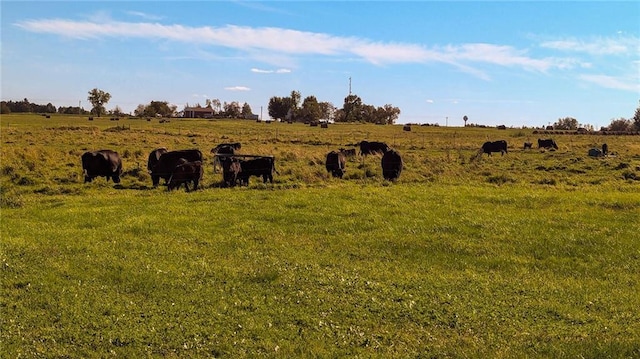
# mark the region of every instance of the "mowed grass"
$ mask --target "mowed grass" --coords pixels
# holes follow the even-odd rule
[[[53,125],[38,118],[7,126],[2,116],[1,233],[0,357],[356,357],[631,358],[640,356],[640,242],[640,182],[636,180],[640,139],[631,137],[606,138],[616,158],[588,159],[581,149],[600,139],[584,136],[555,138],[562,147],[556,152],[524,151],[512,147],[508,156],[473,157],[481,140],[505,135],[510,144],[532,135],[518,131],[419,128],[409,135],[389,126],[336,125],[324,133],[301,125],[279,126],[278,140],[262,133],[268,124],[171,121],[172,128],[130,120],[131,129],[111,130],[115,124],[103,121],[89,131],[73,119],[53,117]],[[248,188],[218,189],[218,177],[208,165],[203,189],[192,193],[151,188],[146,169],[134,171],[154,147],[185,148],[190,143],[206,153],[216,142],[239,139],[245,152],[276,154],[278,174],[274,185],[253,182]],[[323,166],[325,150],[355,142],[357,136],[384,138],[405,156],[406,168],[397,184],[382,180],[376,158],[349,160],[346,180],[329,179]],[[83,148],[107,147],[127,153],[123,181],[118,187],[101,179],[82,185],[78,161]]]

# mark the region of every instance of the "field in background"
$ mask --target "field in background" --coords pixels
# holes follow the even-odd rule
[[[398,126],[335,124],[326,129],[293,124],[240,121],[173,120],[169,122],[97,119],[88,122],[87,117],[3,115],[0,120],[2,140],[0,171],[1,236],[0,357],[256,357],[586,357],[640,357],[640,281],[640,136],[556,136],[558,151],[522,150],[522,143],[538,139],[531,130],[428,127],[413,127],[410,133]],[[170,149],[199,148],[205,155],[206,171],[201,191],[168,193],[165,187],[153,188],[145,167],[149,151],[161,145]],[[219,189],[221,175],[212,171],[210,149],[220,142],[242,142],[241,153],[275,155],[277,172],[273,186],[254,179],[248,188]],[[401,153],[406,167],[397,183],[383,181],[378,157],[349,159],[345,180],[331,179],[324,168],[325,153],[364,140],[385,141]],[[100,178],[83,185],[79,156],[86,150],[115,149],[123,158],[125,174],[119,186]],[[477,157],[477,150],[485,140],[507,139],[510,154]],[[591,159],[586,152],[606,142],[615,156]]]

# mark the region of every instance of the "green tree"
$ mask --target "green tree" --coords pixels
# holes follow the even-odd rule
[[[328,119],[335,120],[336,109],[332,103],[328,102],[321,102],[319,103],[320,111],[321,113],[320,118],[324,119]]]
[[[224,115],[229,118],[240,118],[241,116],[241,109],[239,103],[236,101],[234,101],[230,103],[224,103],[223,107]]]
[[[303,121],[308,122],[313,122],[318,121],[321,117],[322,113],[320,105],[315,96],[307,96],[303,101],[302,106],[300,110],[300,116]]]
[[[363,121],[362,107],[363,105],[361,98],[356,95],[351,94],[344,98],[343,113],[343,118],[340,119],[344,122],[354,122]]]
[[[618,119],[613,119],[607,129],[611,131],[631,131],[633,127],[633,122],[630,120],[624,118],[620,118]]]
[[[281,120],[285,120],[289,112],[290,106],[290,98],[286,97],[279,97],[275,96],[270,98],[268,106],[268,113],[271,118]]]
[[[6,101],[2,101],[1,103],[0,101],[0,113],[3,114],[7,114],[11,113],[11,111]]]
[[[579,127],[579,123],[578,122],[575,118],[570,117],[566,117],[559,120],[553,124],[554,129],[563,130],[575,130]]]
[[[252,110],[249,104],[245,102],[242,107],[241,114],[242,118],[247,119],[248,119],[252,118],[253,114]]]
[[[633,117],[633,125],[636,131],[640,131],[640,106],[638,106]]]
[[[91,113],[96,115],[99,117],[106,112],[104,105],[111,99],[111,95],[107,92],[95,88],[89,91],[88,101],[92,104],[93,108],[92,107]]]
[[[389,124],[391,125],[395,123],[395,122],[398,118],[401,112],[400,109],[389,104],[385,104],[382,108],[378,108],[378,112],[380,113],[378,117],[384,124]]]

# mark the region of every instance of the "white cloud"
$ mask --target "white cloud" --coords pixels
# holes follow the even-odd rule
[[[279,55],[314,55],[350,57],[354,56],[374,64],[428,63],[432,62],[447,63],[475,76],[488,80],[489,76],[481,70],[475,68],[473,64],[487,64],[499,66],[517,67],[532,71],[545,72],[553,68],[564,69],[575,66],[576,60],[552,58],[535,58],[528,55],[526,51],[517,49],[510,46],[479,43],[429,48],[421,44],[376,42],[366,39],[335,36],[324,33],[317,33],[270,27],[257,28],[230,25],[219,27],[194,27],[179,25],[167,25],[149,22],[89,21],[77,21],[61,19],[44,19],[42,20],[26,20],[15,24],[27,31],[52,34],[75,39],[88,39],[106,37],[156,39],[225,47],[249,53],[268,53],[275,59]],[[257,73],[267,73],[272,70],[251,69]],[[277,73],[286,73],[291,71],[283,68],[275,71]]]
[[[570,52],[580,52],[595,55],[637,55],[640,50],[640,38],[632,36],[618,36],[616,37],[595,37],[587,39],[568,38],[562,39],[543,41],[539,46],[546,48]]]
[[[226,87],[223,89],[230,91],[250,91],[250,88],[243,86],[234,86],[232,87]]]
[[[634,82],[633,78],[620,78],[611,76],[603,75],[581,75],[577,78],[587,82],[594,83],[602,87],[621,90],[630,91],[635,91],[640,92],[640,84],[637,80],[637,77]]]
[[[165,17],[161,16],[155,15],[137,11],[126,11],[125,13],[129,15],[142,18],[146,20],[150,20],[157,21],[162,19]]]
[[[291,70],[289,69],[283,69],[285,68],[274,70],[265,70],[256,68],[252,68],[251,71],[252,72],[257,73],[268,74],[273,73],[282,74],[287,73],[291,73]]]

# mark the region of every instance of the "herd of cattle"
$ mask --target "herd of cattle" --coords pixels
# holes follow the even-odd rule
[[[148,155],[147,168],[155,188],[163,178],[169,190],[178,189],[183,183],[187,192],[190,183],[193,189],[197,189],[204,173],[202,152],[196,149],[169,151],[165,148],[156,148]],[[273,182],[273,174],[276,173],[274,156],[261,156],[238,154],[237,152],[241,147],[241,143],[223,143],[213,148],[210,152],[214,155],[213,166],[216,173],[219,165],[222,169],[224,187],[232,187],[238,184],[248,186],[250,177],[262,177],[264,183]],[[122,171],[122,161],[117,152],[110,150],[98,150],[82,154],[82,166],[85,184],[96,177],[105,177],[119,184]],[[387,180],[394,181],[398,179],[403,169],[403,161],[400,154],[383,142],[362,141],[357,144],[360,156],[375,155],[382,155],[381,164],[383,177]],[[342,178],[346,170],[347,157],[356,156],[356,149],[341,149],[326,154],[325,168],[333,177]],[[504,140],[484,142],[477,155],[485,153],[489,155],[494,152],[507,153],[507,142]],[[538,139],[538,148],[551,149],[559,149],[554,139]],[[524,142],[524,149],[532,148],[532,143]],[[604,144],[601,153],[607,154],[607,145]]]
[[[193,189],[197,189],[204,173],[202,152],[197,149],[180,150],[170,151],[165,148],[156,148],[148,155],[147,169],[151,177],[153,186],[157,186],[163,178],[169,190],[178,189],[182,184],[188,192],[190,183]],[[235,152],[241,148],[241,143],[225,143],[217,146],[210,151],[214,156],[214,172],[217,172],[218,166],[222,168],[223,182],[224,187],[232,187],[238,184],[248,186],[250,177],[262,177],[263,183],[273,182],[273,174],[277,172],[275,168],[275,158],[271,156],[260,156],[239,154]],[[84,182],[90,182],[96,177],[105,177],[107,181],[111,179],[118,184],[123,171],[122,166],[122,160],[118,153],[112,150],[99,150],[84,153],[81,158],[84,178]],[[382,154],[381,166],[384,178],[388,180],[397,180],[402,172],[403,164],[401,156],[398,152],[382,142],[374,142],[362,141],[360,145],[360,155]],[[327,154],[325,163],[326,169],[332,176],[342,178],[346,168],[346,158],[356,155],[356,149],[341,149],[337,151],[332,151]]]

